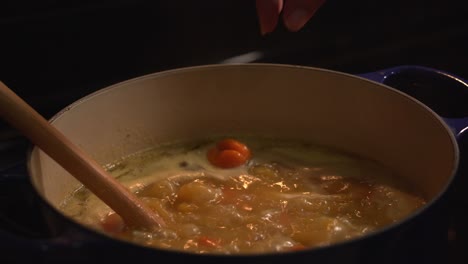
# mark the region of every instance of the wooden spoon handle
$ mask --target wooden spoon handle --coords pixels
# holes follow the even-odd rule
[[[118,214],[122,217],[127,224],[143,228],[152,230],[159,227],[164,226],[164,221],[132,193],[109,174],[95,161],[89,157],[85,152],[75,145],[31,107],[0,81],[0,116],[18,130],[65,169]]]

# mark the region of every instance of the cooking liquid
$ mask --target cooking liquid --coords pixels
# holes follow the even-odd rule
[[[416,194],[389,169],[374,161],[332,149],[299,142],[252,138],[241,138],[251,148],[252,158],[247,164],[231,169],[216,168],[206,160],[207,150],[215,144],[216,140],[162,145],[124,158],[106,166],[107,170],[157,212],[167,222],[167,227],[151,232],[125,227],[117,232],[108,232],[103,224],[113,211],[84,187],[77,190],[60,205],[64,213],[87,226],[118,239],[128,240],[146,246],[199,253],[228,254],[247,254],[298,250],[326,245],[364,235],[403,219],[425,203],[424,199]]]

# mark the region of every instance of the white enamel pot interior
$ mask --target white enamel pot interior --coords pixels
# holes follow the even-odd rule
[[[430,207],[432,203],[445,193],[453,178],[458,164],[458,150],[456,141],[450,130],[436,114],[421,103],[398,91],[384,85],[351,75],[322,69],[284,65],[262,64],[247,64],[243,65],[211,65],[179,69],[152,74],[117,84],[98,91],[69,106],[50,121],[69,138],[103,164],[107,163],[160,142],[177,139],[201,138],[211,135],[254,134],[299,139],[340,148],[377,160],[392,168],[424,194],[429,203],[411,217]],[[36,147],[31,153],[28,165],[32,183],[40,196],[59,213],[58,206],[64,198],[81,184]]]

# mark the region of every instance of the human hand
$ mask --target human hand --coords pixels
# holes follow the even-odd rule
[[[256,5],[260,26],[261,34],[264,35],[274,31],[277,25],[280,16],[282,16],[283,22],[286,28],[290,31],[295,32],[301,29],[310,19],[326,0],[256,0]]]

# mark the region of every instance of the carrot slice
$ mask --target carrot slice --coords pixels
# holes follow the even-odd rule
[[[213,248],[216,248],[220,246],[220,242],[222,242],[218,239],[211,238],[204,236],[198,238],[198,244],[201,246]]]
[[[125,224],[123,220],[119,215],[115,213],[112,213],[108,215],[101,221],[101,225],[103,229],[107,232],[112,233],[120,233],[124,230],[125,226]]]
[[[291,251],[297,251],[304,250],[307,248],[303,245],[301,244],[297,244],[288,249]]]
[[[218,141],[217,148],[220,150],[233,150],[238,152],[244,157],[249,160],[251,153],[248,147],[244,144],[234,139],[225,139],[219,142]]]
[[[208,150],[207,157],[210,163],[217,167],[224,168],[232,168],[243,165],[250,159],[251,153],[246,145],[236,140],[232,139],[224,139],[216,144],[216,146]]]

